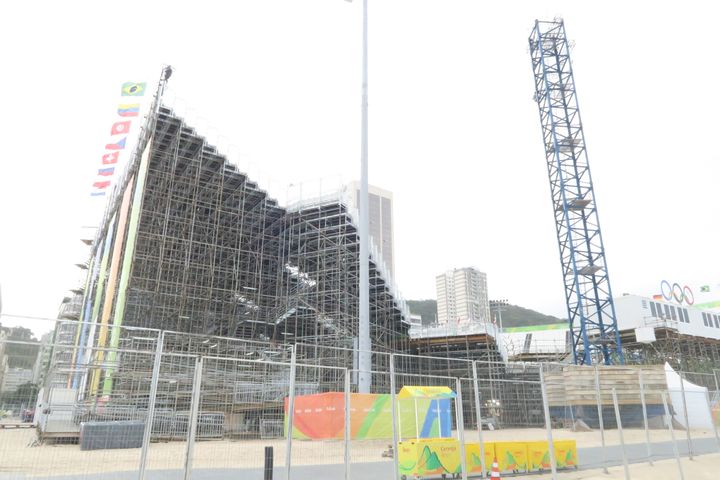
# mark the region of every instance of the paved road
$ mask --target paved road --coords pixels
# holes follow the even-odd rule
[[[582,448],[578,450],[579,461],[583,469],[596,469],[603,467],[603,458],[605,466],[622,465],[622,451],[619,445],[605,447]],[[193,469],[191,480],[264,480],[262,469]],[[296,466],[292,468],[292,480],[336,480],[344,478],[344,465],[322,465]],[[393,478],[393,461],[388,460],[379,462],[355,463],[351,465],[351,480],[380,480]],[[137,480],[137,471],[106,473],[99,476],[91,475],[32,477],[22,475],[3,473],[0,465],[0,480],[86,480],[94,477],[106,480]],[[641,463],[647,461],[647,446],[643,443],[625,445],[629,463]],[[718,452],[718,444],[714,438],[693,439],[693,450],[696,455]],[[667,442],[653,442],[651,446],[654,460],[674,458],[672,442]],[[182,470],[151,470],[146,473],[146,480],[182,480]],[[282,468],[274,468],[273,480],[286,480],[286,471]],[[687,440],[677,441],[681,455],[687,455]]]
[[[578,450],[579,462],[584,470],[603,467],[603,448],[598,446],[593,448],[583,448]],[[627,444],[625,449],[629,463],[640,463],[648,461],[647,448],[645,443],[638,444]],[[674,452],[671,441],[665,442],[651,442],[651,452],[654,460],[674,458]],[[692,440],[694,454],[718,453],[719,449],[715,438],[702,438]],[[604,453],[606,459],[605,466],[622,465],[622,451],[619,444],[605,447]],[[684,438],[677,441],[679,453],[684,456],[688,453],[688,441]]]

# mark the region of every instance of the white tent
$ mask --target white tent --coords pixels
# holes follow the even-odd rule
[[[667,362],[665,368],[666,378],[670,399],[675,410],[674,419],[687,428],[685,417],[683,397],[683,388],[687,404],[688,421],[690,428],[713,428],[712,419],[708,402],[708,389],[692,383],[681,378]]]

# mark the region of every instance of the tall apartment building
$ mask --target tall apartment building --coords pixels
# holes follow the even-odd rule
[[[436,277],[436,283],[438,318],[438,324],[444,324],[462,322],[490,322],[490,313],[487,290],[487,275],[472,267],[449,270]]]
[[[368,191],[369,197],[369,230],[370,236],[375,245],[379,250],[381,256],[390,274],[394,276],[393,215],[392,209],[393,205],[393,199],[392,192],[375,186],[369,185]],[[348,194],[349,202],[352,208],[359,209],[360,189],[360,182],[355,181],[348,184],[345,189]]]

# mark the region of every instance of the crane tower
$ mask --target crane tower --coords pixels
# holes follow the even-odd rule
[[[552,21],[536,21],[529,39],[529,44],[535,83],[535,100],[538,105],[551,191],[572,341],[573,356],[576,364],[592,364],[594,360],[606,363],[624,363],[594,193],[567,40],[563,20],[556,19]]]

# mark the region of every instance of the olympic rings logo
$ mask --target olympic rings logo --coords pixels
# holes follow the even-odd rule
[[[694,305],[694,295],[691,289],[687,286],[681,287],[680,283],[673,283],[672,285],[666,280],[661,281],[661,292],[663,297],[666,301],[670,301],[674,299],[679,303],[685,302],[689,305]]]

